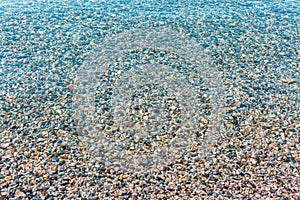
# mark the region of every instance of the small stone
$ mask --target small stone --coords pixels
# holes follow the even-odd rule
[[[16,190],[15,195],[19,197],[26,197],[26,194],[23,192],[19,190]]]
[[[12,144],[10,143],[3,143],[5,144],[1,144],[1,148],[6,148],[10,146]]]
[[[30,156],[30,152],[26,151],[25,150],[24,154],[27,158],[28,157]]]
[[[58,109],[56,111],[60,116],[62,114],[62,110]]]

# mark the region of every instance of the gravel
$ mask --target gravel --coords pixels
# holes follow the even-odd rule
[[[0,2],[0,175],[0,199],[202,199],[300,199],[300,136],[300,101],[299,97],[300,71],[299,17],[300,5],[298,1],[248,1],[244,0],[232,1],[187,1],[174,3],[169,1],[104,1],[9,1],[5,0]],[[212,146],[206,149],[206,155],[201,154],[201,146],[205,140],[205,127],[215,123],[208,117],[200,120],[202,133],[199,137],[203,140],[168,164],[144,171],[129,171],[107,165],[89,149],[74,115],[76,99],[76,78],[81,68],[102,46],[105,39],[136,28],[168,26],[196,40],[206,54],[210,57],[214,67],[223,76],[219,79],[223,84],[218,89],[223,96],[213,97],[222,99],[225,111],[222,121],[222,128]],[[105,86],[105,82],[100,82],[95,93],[95,106],[98,118],[104,117],[110,94],[102,93],[101,86]],[[203,94],[203,102],[210,97]],[[103,124],[110,125],[111,121],[107,120]]]

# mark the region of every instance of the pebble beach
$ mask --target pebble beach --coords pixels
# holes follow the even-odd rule
[[[0,0],[0,199],[281,199],[300,199],[300,2],[294,0],[286,1],[212,0],[190,1],[95,1],[42,1]],[[175,141],[175,145],[166,152],[171,155],[178,154],[176,158],[160,157],[153,156],[142,163],[160,162],[160,164],[143,170],[131,169],[127,170],[107,162],[108,157],[101,156],[107,145],[103,141],[120,145],[119,154],[129,156],[141,152],[153,152],[157,146],[166,146]],[[179,45],[181,40],[165,40],[164,44],[149,48],[143,44],[132,40],[141,38],[149,44],[157,37],[165,38],[165,26],[177,37],[190,38],[187,45]],[[194,139],[181,151],[175,152],[177,130],[185,130],[185,124],[190,124],[189,135],[184,135],[186,140]],[[119,115],[114,110],[123,94],[130,90],[128,110],[121,109],[119,127],[114,117]],[[180,87],[182,94],[192,98],[181,98],[168,94],[172,83]],[[145,124],[159,128],[151,130],[149,135],[133,136]],[[159,85],[159,80],[169,80],[168,77],[157,75],[164,70],[175,80],[164,88]],[[153,122],[156,104],[167,114]],[[146,75],[153,73],[154,81],[149,84],[142,84]],[[192,62],[192,58],[203,54],[210,59]],[[145,34],[135,30],[152,30],[147,42]],[[178,51],[167,52],[168,43],[175,50],[178,44]],[[81,88],[90,92],[81,99]],[[149,67],[140,76],[134,75],[144,70],[142,66]],[[140,45],[141,50],[134,50],[136,43]],[[151,73],[151,67],[162,66]],[[128,156],[121,162],[130,163]],[[126,54],[119,50],[128,47]],[[87,99],[92,101],[85,105]]]

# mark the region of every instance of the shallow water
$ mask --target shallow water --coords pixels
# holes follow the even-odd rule
[[[109,168],[107,163],[102,167],[103,156],[97,157],[95,153],[99,147],[85,148],[92,142],[126,141],[121,144],[121,156],[124,146],[133,156],[141,145],[130,130],[135,128],[137,124],[147,124],[147,105],[155,104],[160,106],[157,124],[167,130],[169,138],[175,131],[171,127],[177,130],[184,130],[182,123],[175,125],[163,120],[175,111],[180,117],[186,113],[183,108],[187,107],[172,88],[165,84],[163,89],[159,84],[130,91],[133,101],[126,106],[115,100],[124,98],[130,103],[128,95],[122,96],[122,92],[127,92],[122,81],[134,84],[135,77],[146,82],[152,79],[144,74],[134,75],[137,71],[129,71],[136,66],[171,66],[175,69],[184,69],[175,78],[188,77],[182,83],[191,83],[188,87],[198,91],[197,114],[197,128],[193,127],[193,141],[174,159],[168,159],[162,165],[169,165],[170,171],[175,174],[181,174],[173,166],[181,159],[188,160],[190,164],[189,173],[203,175],[204,179],[214,176],[221,176],[216,182],[196,187],[204,189],[206,194],[218,198],[228,192],[229,198],[291,197],[297,200],[299,189],[299,168],[300,66],[300,18],[300,1],[218,1],[214,0],[196,1],[92,1],[16,1],[1,0],[0,5],[0,87],[1,175],[1,197],[54,195],[50,192],[46,194],[37,192],[23,180],[38,172],[42,174],[40,167],[30,169],[29,162],[44,162],[45,173],[52,177],[51,166],[60,166],[60,171],[67,176],[72,174],[66,165],[81,165],[90,162],[90,166],[101,166],[91,179],[97,183],[95,187],[98,193],[87,192],[80,197],[95,195],[104,199],[110,196],[99,191],[109,191],[100,176],[106,176],[108,172],[100,171]],[[127,34],[145,37],[149,34],[149,27],[159,30],[159,34],[163,34],[166,27],[199,47],[199,53],[210,59],[205,64],[192,67],[185,55],[199,55],[183,45],[178,46],[177,56],[172,54],[175,50],[164,54],[166,44],[172,44],[174,50],[178,44],[172,39],[164,43],[156,42],[153,49],[136,49],[126,54],[120,53],[120,49],[133,48],[134,41]],[[239,190],[224,188],[224,182],[234,180],[234,174],[241,169],[253,177],[258,177],[261,171],[268,171],[264,178],[272,182],[273,176],[281,174],[285,188],[291,188],[285,192],[281,191],[272,193],[269,185],[259,179],[252,182],[261,184],[254,189],[246,184]],[[114,105],[128,108],[133,114],[118,121],[114,114]],[[5,184],[4,178],[18,176],[23,182],[18,185],[31,188],[18,193],[14,181]],[[90,134],[90,126],[103,135],[99,139]],[[197,83],[193,83],[195,77],[187,73],[188,69],[196,69]],[[174,95],[169,102],[162,97],[156,97],[158,88],[162,96]],[[88,90],[82,101],[77,92],[82,89]],[[125,127],[125,134],[118,134],[128,119],[132,123]],[[78,172],[83,169],[79,167],[74,169],[77,174],[74,179],[80,183]],[[71,157],[63,164],[60,159],[66,154]],[[134,187],[137,194],[145,198],[150,198]],[[190,192],[190,196],[199,197],[201,192]],[[164,198],[170,197],[172,192],[166,190]],[[190,188],[188,181],[183,183],[182,188]],[[163,67],[161,73],[173,74]],[[160,110],[163,103],[171,104],[164,109]],[[217,184],[221,189],[210,192]],[[247,194],[243,192],[243,188],[254,192]],[[61,194],[67,194],[64,190],[56,189]],[[200,168],[197,164],[199,159],[203,161]],[[118,180],[110,187],[117,188]],[[70,188],[77,191],[71,184],[65,183]],[[221,168],[216,160],[224,162]],[[191,179],[194,187],[198,180]],[[200,169],[206,168],[206,176]],[[10,192],[6,192],[10,186],[14,188]],[[125,171],[130,170],[125,162]],[[149,145],[147,141],[143,141],[148,149]],[[239,180],[234,184],[238,185],[243,182]],[[243,169],[243,162],[249,162]],[[276,188],[283,187],[276,182]],[[77,88],[81,84],[85,84],[83,88]],[[119,127],[113,126],[117,120]],[[150,169],[151,173],[156,173],[155,169]],[[126,186],[116,191],[126,190]],[[149,113],[150,118],[157,115]],[[58,177],[55,184],[60,185]],[[154,184],[146,183],[149,188]],[[194,113],[195,106],[190,106]],[[166,55],[172,57],[166,60]],[[155,140],[157,144],[164,143]],[[105,55],[98,54],[105,51]],[[158,57],[165,56],[164,60]],[[157,53],[157,49],[163,53]],[[190,89],[186,93],[191,94]]]

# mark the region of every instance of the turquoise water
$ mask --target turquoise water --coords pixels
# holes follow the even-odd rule
[[[111,124],[112,117],[104,114],[110,110],[111,99],[116,100],[110,87],[116,81],[116,85],[121,87],[118,96],[124,91],[123,84],[115,80],[110,72],[118,73],[110,68],[115,62],[123,68],[120,73],[131,77],[133,72],[126,73],[132,66],[129,58],[141,63],[147,56],[142,50],[134,52],[132,57],[117,58],[118,52],[107,53],[107,49],[117,49],[127,41],[119,41],[133,30],[144,30],[133,32],[144,37],[148,34],[143,31],[151,27],[155,30],[166,27],[173,31],[182,34],[205,55],[209,58],[209,62],[198,66],[198,76],[195,85],[199,86],[201,120],[197,118],[200,128],[193,138],[199,138],[199,148],[209,140],[213,140],[213,144],[205,149],[207,155],[202,158],[210,177],[220,168],[214,161],[226,161],[229,170],[222,168],[221,178],[230,182],[235,181],[232,171],[239,171],[243,168],[240,159],[249,156],[251,161],[249,169],[242,169],[254,177],[258,177],[258,171],[279,170],[278,162],[288,163],[287,169],[280,169],[286,180],[297,188],[297,162],[299,162],[300,78],[300,2],[296,0],[260,1],[235,0],[225,1],[212,0],[194,1],[139,1],[40,1],[0,0],[0,115],[1,155],[8,155],[10,146],[6,141],[13,141],[18,147],[14,156],[24,163],[33,158],[22,155],[38,146],[40,152],[46,153],[37,158],[56,165],[60,153],[54,152],[58,149],[79,150],[72,158],[77,163],[82,163],[82,141],[76,137],[84,135],[78,121],[82,120],[90,126],[108,124],[112,133],[116,133]],[[91,118],[84,116],[78,119],[76,115],[76,85],[81,71],[90,73],[82,74],[87,86],[100,80],[97,86],[93,85],[92,103],[82,105],[93,106]],[[161,61],[178,68],[182,67],[181,62],[185,62],[184,71],[190,66],[180,55],[171,55],[170,63]],[[276,194],[264,195],[259,188],[266,183],[256,179],[259,184],[253,193],[259,196],[275,198]],[[17,168],[9,169],[22,178],[32,176],[32,172],[24,173]],[[103,184],[102,171],[98,168],[98,174],[91,178],[99,185]],[[196,49],[181,45],[179,49],[185,55]],[[12,160],[0,160],[1,168],[13,166]],[[98,59],[110,57],[107,62],[111,64],[101,68]],[[289,195],[296,194],[298,188],[287,190]],[[232,189],[230,198],[241,198]],[[226,193],[211,193],[215,198]],[[207,185],[205,189],[210,191],[215,185]],[[217,137],[209,138],[210,129]],[[43,138],[47,138],[48,143],[38,143]],[[10,197],[15,195],[15,191],[3,196]],[[176,40],[167,41],[176,47]],[[273,175],[265,176],[272,183]],[[225,184],[213,179],[218,186]],[[106,51],[105,57],[96,53]],[[93,156],[84,159],[94,162]],[[115,40],[120,42],[109,42],[113,38],[120,38]],[[260,163],[265,158],[269,164]],[[86,121],[97,119],[99,123]],[[259,168],[254,174],[251,168]],[[292,188],[287,182],[284,188]],[[283,187],[278,183],[274,183],[279,188]],[[148,77],[144,73],[141,79]],[[18,184],[27,186],[26,182]],[[134,78],[128,82],[134,83]],[[194,80],[189,77],[188,82]],[[56,147],[68,143],[60,148]],[[117,134],[109,137],[115,138]],[[175,76],[180,79],[181,75]],[[213,90],[211,85],[216,86]]]
[[[56,1],[1,1],[0,15],[1,19],[0,69],[2,98],[7,94],[18,92],[22,94],[35,94],[39,96],[48,91],[52,91],[51,86],[60,86],[61,93],[66,91],[86,57],[99,48],[105,37],[138,27],[153,25],[166,24],[184,32],[197,41],[212,59],[216,68],[231,82],[237,81],[233,86],[243,85],[241,90],[256,98],[251,104],[244,102],[246,106],[261,105],[265,100],[265,94],[284,94],[288,92],[297,96],[299,91],[280,86],[280,80],[290,80],[290,85],[299,85],[299,14],[299,1],[226,1],[190,1],[175,3],[171,1],[151,1],[147,2],[139,1]],[[30,83],[29,87],[24,88],[23,83]],[[53,94],[53,101],[60,95]]]

